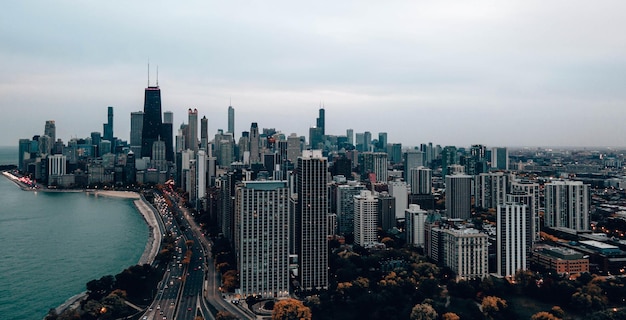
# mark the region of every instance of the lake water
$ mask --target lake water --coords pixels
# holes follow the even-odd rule
[[[136,210],[131,200],[90,196],[83,193],[58,193],[23,191],[4,176],[0,176],[0,289],[0,319],[42,319],[50,309],[58,306],[71,297],[85,290],[86,282],[109,274],[115,275],[127,267],[136,264],[143,253],[149,233],[148,228],[140,214]],[[10,159],[5,154],[0,159]]]

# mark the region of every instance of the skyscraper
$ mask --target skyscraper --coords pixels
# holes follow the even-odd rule
[[[174,123],[173,118],[173,112],[171,111],[165,111],[163,114],[163,123],[168,123],[172,124]]]
[[[158,140],[162,130],[161,99],[161,94],[159,86],[149,86],[145,89],[144,106],[144,111],[142,131],[141,157],[152,157],[152,146],[153,142]]]
[[[459,219],[468,219],[471,215],[471,190],[472,176],[458,174],[456,175],[448,175],[445,179],[445,200],[447,216],[450,218]]]
[[[260,161],[260,139],[258,126],[256,122],[251,123],[250,136],[250,164],[259,163]]]
[[[198,151],[198,113],[197,109],[193,109],[189,108],[188,111],[188,121],[189,119],[188,128],[188,143],[187,148],[196,152]]]
[[[319,109],[319,115],[316,121],[317,128],[321,129],[320,130],[320,133],[323,137],[326,133],[325,128],[325,110],[323,107]]]
[[[375,243],[377,240],[377,235],[376,231],[377,227],[377,216],[378,202],[370,190],[362,190],[359,195],[354,196],[354,243],[363,247],[367,245]]]
[[[379,152],[365,152],[361,154],[362,158],[361,167],[362,165],[361,173],[364,177],[370,174],[374,174],[376,182],[387,182],[388,178],[388,166],[387,161],[388,157],[387,153]]]
[[[209,152],[208,147],[208,141],[209,143],[208,136],[208,120],[205,115],[201,120],[200,137],[200,148],[206,152],[208,153]],[[217,140],[216,143],[218,143]]]
[[[296,171],[296,189],[298,197],[297,201],[295,222],[296,250],[299,256],[299,267],[300,285],[303,290],[326,289],[328,285],[328,245],[327,241],[329,204],[327,195],[328,165],[327,158],[322,156],[321,150],[305,150],[298,160]]]
[[[53,120],[47,120],[45,124],[44,132],[44,136],[45,135],[49,136],[53,143],[56,142],[56,128],[55,121]]]
[[[476,176],[475,185],[475,208],[496,209],[498,205],[505,204],[508,182],[508,176],[501,172],[492,172],[490,173],[481,173]]]
[[[104,139],[109,141],[113,141],[114,134],[113,131],[113,108],[112,106],[108,106],[107,119],[107,123],[103,124],[103,137]]]
[[[354,145],[354,130],[352,129],[347,129],[346,131],[347,139],[349,144]]]
[[[289,260],[289,192],[286,181],[252,181],[246,182],[237,189],[236,206],[237,252],[241,292],[244,297],[259,295],[264,298],[284,297],[289,295]]]
[[[232,134],[234,138],[235,130],[235,109],[231,106],[229,106],[228,109],[228,128],[227,132]]]
[[[419,205],[411,204],[408,209],[405,209],[406,225],[406,240],[408,245],[424,247],[425,243],[425,223],[428,213],[426,210],[421,209]]]
[[[424,165],[424,153],[418,150],[412,149],[414,150],[408,150],[404,155],[404,177],[405,181],[409,182],[411,169],[419,167]]]
[[[509,170],[509,166],[508,161],[509,156],[508,149],[504,147],[494,147],[493,149],[492,147],[491,160],[491,167],[500,170]]]
[[[555,181],[544,184],[545,200],[545,220],[544,222],[547,227],[560,228],[566,228],[575,231],[586,231],[590,230],[589,211],[589,200],[590,196],[589,189],[589,185],[584,184],[580,181]]]
[[[131,118],[130,116],[131,121],[130,126],[130,147],[132,151],[133,151],[135,155],[140,155],[141,153],[142,137],[142,133],[144,113],[141,110],[136,112],[131,112]]]
[[[497,244],[496,248],[497,254],[497,273],[501,276],[513,276],[519,270],[526,270],[528,267],[527,257],[530,253],[531,245],[531,238],[530,234],[531,226],[531,218],[527,211],[527,206],[522,204],[514,203],[506,203],[497,205],[497,217],[496,226],[497,230],[496,234],[497,240]]]
[[[428,195],[432,193],[432,170],[421,166],[419,167],[411,168],[409,171],[409,182],[411,186],[411,194]]]
[[[338,223],[338,233],[342,235],[354,232],[354,196],[359,195],[363,189],[364,191],[366,186],[353,182],[346,184],[338,185],[336,189],[336,201],[337,207],[336,211]]]

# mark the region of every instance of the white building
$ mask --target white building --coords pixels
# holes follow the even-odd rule
[[[389,190],[389,195],[395,198],[396,219],[404,219],[405,210],[407,209],[408,205],[408,197],[409,191],[406,182],[400,181],[393,181],[388,184]]]
[[[466,228],[458,230],[452,229],[445,229],[441,230],[442,239],[439,245],[443,245],[443,261],[444,265],[450,267],[457,275],[458,279],[482,278],[488,275],[488,235],[484,234],[475,229]]]
[[[425,223],[428,213],[426,210],[422,210],[419,205],[411,204],[408,209],[405,210],[406,226],[406,240],[408,245],[424,247],[425,243]]]
[[[359,195],[354,196],[354,243],[363,247],[377,242],[377,235],[376,231],[377,227],[377,222],[378,200],[369,190],[362,190]]]
[[[517,270],[526,270],[528,267],[527,257],[531,248],[531,218],[526,205],[517,203],[506,203],[497,207],[497,215],[496,228],[497,245],[496,249],[497,253],[497,273],[501,276],[514,276]]]
[[[589,186],[579,181],[553,181],[544,185],[545,199],[545,225],[548,227],[569,229],[573,231],[590,231],[589,210]]]
[[[238,246],[236,251],[239,264],[241,294],[245,297],[259,295],[265,298],[289,297],[289,191],[286,181],[253,181],[245,183],[237,189],[236,204],[236,234],[238,238],[235,242]]]
[[[492,172],[490,173],[482,173],[476,176],[475,187],[475,208],[494,209],[499,205],[504,204],[506,199],[507,185],[508,176],[501,172]]]
[[[409,169],[409,178],[408,182],[410,183],[411,194],[422,194],[420,195],[428,194],[432,194],[432,170],[428,168],[422,167],[418,167]]]

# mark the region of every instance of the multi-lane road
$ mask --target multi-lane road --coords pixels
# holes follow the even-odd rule
[[[163,222],[160,227],[165,235],[171,234],[175,238],[176,252],[165,272],[163,279],[159,284],[155,298],[142,317],[142,319],[170,319],[193,320],[199,316],[205,319],[214,319],[214,312],[225,310],[241,319],[257,319],[252,312],[225,300],[218,288],[221,283],[219,274],[215,269],[210,252],[211,242],[202,234],[202,230],[195,222],[187,209],[179,205],[179,196],[166,193],[164,195],[155,197],[155,205]],[[169,208],[163,196],[168,197],[173,207]],[[188,249],[191,253],[187,264],[185,258]]]

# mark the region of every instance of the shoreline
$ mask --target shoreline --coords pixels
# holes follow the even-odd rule
[[[152,264],[159,250],[162,239],[162,233],[158,221],[158,213],[154,207],[140,194],[136,192],[130,191],[98,190],[70,190],[40,189],[34,189],[21,182],[16,176],[6,171],[2,171],[2,175],[14,183],[20,188],[25,191],[60,192],[83,192],[88,195],[100,196],[133,200],[135,209],[142,217],[149,229],[149,233],[146,245],[137,265]],[[69,298],[63,303],[53,309],[59,314],[64,311],[71,308],[77,308],[80,304],[87,296],[87,292],[84,291]]]

